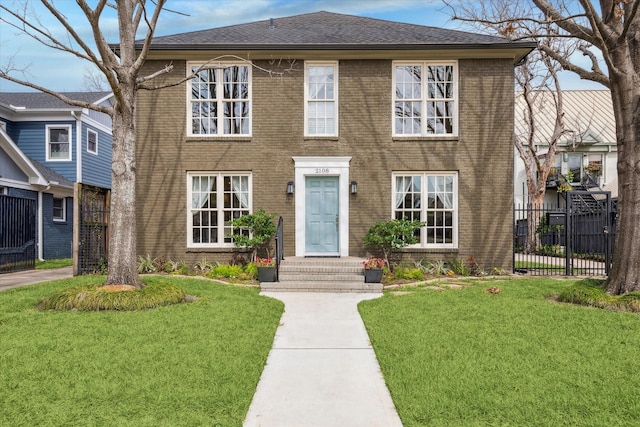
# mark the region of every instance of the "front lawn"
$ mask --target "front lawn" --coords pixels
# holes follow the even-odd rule
[[[474,281],[461,289],[434,290],[425,288],[409,288],[409,294],[387,292],[383,298],[360,303],[359,308],[396,407],[405,426],[495,426],[499,425],[530,426],[638,426],[640,408],[640,315],[558,303],[546,297],[576,282],[545,278]],[[501,293],[488,293],[487,288],[497,288]]]
[[[123,426],[185,426],[208,425],[241,426],[266,361],[283,308],[282,302],[258,296],[258,288],[226,286],[200,279],[175,277],[171,280],[188,293],[199,297],[199,301],[134,312],[71,312],[39,311],[32,308],[40,299],[56,290],[97,281],[94,275],[7,290],[0,295],[0,426],[114,425]]]

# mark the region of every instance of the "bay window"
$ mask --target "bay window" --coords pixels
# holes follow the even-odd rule
[[[188,82],[188,95],[190,104],[188,108],[188,116],[189,135],[217,136],[234,135],[243,135],[247,136],[251,134],[251,64],[223,64],[218,66],[207,67],[200,70],[198,65],[191,65],[190,71],[196,76]]]
[[[397,136],[429,136],[433,135],[452,136],[457,135],[457,71],[455,62],[434,63],[430,62],[413,62],[409,63],[394,63],[393,86],[393,109],[394,113],[393,128],[393,134]]]
[[[415,173],[394,173],[393,178],[393,218],[398,219],[418,220],[426,223],[419,232],[420,242],[419,246],[427,248],[457,248],[458,220],[458,177],[456,172],[446,173],[417,172]]]
[[[247,173],[231,173],[195,172],[187,174],[188,196],[188,247],[233,247],[233,239],[229,236],[233,235],[233,228],[230,224],[230,221],[251,212],[252,201],[251,196],[251,175]]]

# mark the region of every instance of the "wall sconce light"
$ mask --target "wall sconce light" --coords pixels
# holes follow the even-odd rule
[[[357,194],[357,182],[355,181],[351,181],[351,194]]]
[[[293,181],[289,181],[287,184],[287,189],[286,191],[288,195],[290,195],[294,194],[294,183]]]
[[[564,162],[568,162],[569,158],[569,154],[566,152],[564,152],[563,155],[563,160]]]

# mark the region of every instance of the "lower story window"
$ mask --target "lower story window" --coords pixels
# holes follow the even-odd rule
[[[393,178],[393,218],[400,219],[418,220],[425,222],[425,226],[420,230],[420,247],[457,247],[458,219],[458,193],[457,172],[412,172],[410,173],[394,173]]]
[[[188,247],[230,247],[234,245],[231,237],[233,230],[230,221],[251,212],[251,175],[247,173],[225,173],[196,172],[188,174]]]
[[[66,219],[65,198],[57,198],[53,197],[53,221],[65,221]]]

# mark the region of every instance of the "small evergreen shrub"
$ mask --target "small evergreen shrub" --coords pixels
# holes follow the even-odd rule
[[[464,261],[454,258],[447,261],[447,264],[451,271],[457,275],[464,276],[468,276],[472,274],[471,270]],[[476,266],[477,268],[477,263]]]
[[[205,275],[210,278],[222,278],[243,279],[248,279],[243,267],[239,265],[222,264],[218,264],[212,268],[209,272]]]
[[[394,269],[393,274],[396,279],[419,280],[424,280],[424,274],[419,268],[413,267],[403,266],[399,266]]]

